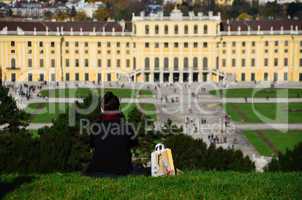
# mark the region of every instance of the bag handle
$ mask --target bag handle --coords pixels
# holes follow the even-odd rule
[[[166,147],[162,144],[160,143],[155,146],[155,151],[158,151],[166,149],[164,148]]]

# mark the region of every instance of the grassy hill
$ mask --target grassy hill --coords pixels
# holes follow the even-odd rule
[[[264,200],[267,199],[301,199],[302,195],[302,173],[263,173],[265,174],[253,173],[219,172],[196,172],[185,172],[185,174],[175,177],[154,178],[148,177],[128,177],[116,179],[95,179],[81,176],[77,173],[61,174],[60,173],[45,175],[35,175],[31,177],[19,177],[16,175],[2,175],[0,185],[0,200],[3,196],[5,200],[16,199],[29,199],[33,200],[54,199],[64,199],[68,200],[75,199],[83,200],[88,199],[182,199],[258,199]]]

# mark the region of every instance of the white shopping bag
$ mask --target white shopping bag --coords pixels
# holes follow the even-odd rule
[[[175,175],[175,171],[172,154],[171,150],[167,148],[165,148],[163,144],[158,144],[155,146],[155,150],[151,155],[151,172],[152,176],[156,177],[161,176],[171,176]]]

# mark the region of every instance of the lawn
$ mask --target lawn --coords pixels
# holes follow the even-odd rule
[[[41,96],[55,98],[81,98],[86,97],[90,94],[94,94],[98,96],[103,96],[105,92],[111,91],[112,92],[116,95],[121,98],[129,98],[134,97],[135,99],[138,95],[145,96],[149,97],[153,95],[151,91],[149,90],[136,90],[130,89],[110,88],[104,88],[106,89],[101,88],[97,89],[85,88],[75,88],[71,89],[60,89],[42,90],[40,93]]]
[[[258,88],[260,89],[254,88],[237,88],[235,89],[215,90],[210,91],[210,94],[220,96],[222,95],[226,98],[242,98],[246,97],[261,98],[267,98],[265,97],[274,98],[278,97],[281,98],[302,98],[302,89],[291,89],[293,88],[287,89],[281,89],[277,88],[273,89],[269,88]]]
[[[298,143],[302,142],[302,131],[296,131],[292,130],[284,133],[279,131],[273,130],[263,130],[261,131],[264,135],[274,146],[277,150],[284,153],[287,149],[288,149],[292,150]],[[245,131],[244,133],[247,138],[251,144],[255,145],[254,146],[261,155],[270,156],[271,156],[273,152],[271,148],[264,142],[262,138],[259,137],[256,133],[256,131]]]
[[[70,173],[64,174],[58,173],[42,175],[34,175],[30,177],[19,177],[16,175],[2,175],[0,180],[3,186],[7,185],[14,189],[6,190],[6,187],[2,187],[4,200],[22,199],[27,200],[43,200],[50,199],[61,200],[116,199],[162,199],[166,200],[187,199],[207,199],[211,200],[226,199],[270,200],[293,199],[301,199],[302,189],[302,173],[246,173],[224,172],[203,172],[193,171],[174,177],[150,178],[152,177],[127,177],[116,179],[101,178],[97,179],[80,176],[78,173]],[[24,183],[21,185],[22,179]]]
[[[246,123],[302,123],[302,103],[288,103],[290,104],[282,103],[257,103],[253,104],[227,103],[224,107],[225,111],[230,115],[232,120],[237,122]]]
[[[34,123],[51,123],[52,121],[53,120],[57,118],[59,114],[66,113],[68,107],[73,106],[73,104],[55,103],[35,103],[28,105],[28,107],[24,110],[29,111],[38,111],[38,113],[36,114],[32,114],[31,117],[31,122]],[[145,114],[151,118],[151,119],[156,120],[156,108],[154,104],[138,104],[139,108],[143,111],[145,111]],[[135,106],[135,104],[121,104],[121,108],[122,112],[125,114],[126,118],[128,114]]]

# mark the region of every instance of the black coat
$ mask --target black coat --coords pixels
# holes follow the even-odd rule
[[[95,126],[93,135],[91,135],[91,146],[94,150],[93,158],[88,168],[87,173],[100,173],[118,175],[125,175],[129,174],[132,170],[131,153],[131,148],[135,146],[138,143],[133,130],[131,126],[127,123],[125,119],[121,113],[116,113],[112,114],[107,114],[101,115],[97,122],[98,127]]]

